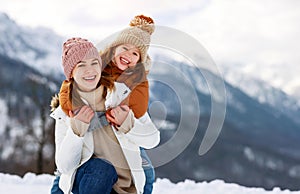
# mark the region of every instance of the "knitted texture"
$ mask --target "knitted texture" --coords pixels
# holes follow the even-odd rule
[[[72,72],[75,67],[79,62],[87,59],[94,58],[98,59],[98,60],[101,65],[101,59],[99,54],[96,48],[92,43],[85,39],[79,38],[70,38],[72,39],[68,39],[63,45],[62,62],[62,63],[65,75],[67,80],[70,80]]]
[[[110,47],[114,47],[123,44],[131,44],[135,46],[139,49],[141,57],[141,61],[144,65],[146,71],[149,71],[151,63],[150,58],[147,54],[149,47],[151,39],[151,35],[154,31],[155,28],[153,20],[149,17],[142,15],[138,15],[133,18],[130,22],[130,27],[127,28],[120,32],[116,39],[110,46]]]

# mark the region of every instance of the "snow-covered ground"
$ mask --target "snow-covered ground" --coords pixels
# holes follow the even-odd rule
[[[275,188],[271,191],[267,191],[261,188],[249,188],[237,185],[238,184],[231,184],[225,183],[221,180],[217,180],[210,182],[203,182],[197,183],[193,181],[189,180],[175,184],[171,182],[167,179],[157,179],[154,185],[154,189],[153,194],[179,194],[183,193],[190,194],[291,194],[300,194],[300,191],[296,191],[282,190],[278,188]],[[50,193],[50,190],[54,176],[46,174],[40,175],[36,175],[32,173],[28,173],[22,178],[18,176],[14,175],[0,173],[0,193],[13,194],[37,194]]]

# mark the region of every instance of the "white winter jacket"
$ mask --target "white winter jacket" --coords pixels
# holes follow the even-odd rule
[[[50,115],[56,120],[55,127],[55,143],[56,147],[55,158],[56,164],[58,169],[61,174],[59,186],[63,191],[65,193],[71,193],[73,182],[77,168],[90,159],[94,152],[93,132],[87,132],[84,137],[80,137],[74,134],[70,124],[70,119],[62,110],[60,106]],[[131,171],[135,186],[138,193],[143,193],[143,189],[145,182],[145,177],[142,165],[142,161],[140,155],[140,151],[139,146],[148,149],[155,147],[160,142],[160,133],[152,122],[147,112],[145,115],[138,119],[135,119],[134,126],[129,132],[125,134],[112,128],[119,142]],[[115,82],[115,90],[112,92],[108,92],[105,104],[106,108],[118,106],[121,101],[127,97],[131,90],[124,84]]]

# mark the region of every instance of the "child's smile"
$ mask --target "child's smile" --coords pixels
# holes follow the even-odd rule
[[[124,70],[130,67],[134,67],[140,59],[140,54],[139,49],[134,46],[135,45],[127,44],[123,44],[116,47],[114,56],[116,65],[119,69]]]

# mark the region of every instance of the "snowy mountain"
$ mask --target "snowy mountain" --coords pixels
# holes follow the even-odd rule
[[[53,154],[54,150],[53,141],[53,122],[48,115],[50,114],[49,105],[51,97],[58,89],[58,82],[54,79],[41,74],[40,72],[19,61],[0,54],[0,84],[2,89],[0,91],[1,112],[0,142],[0,171],[4,172],[9,171],[18,171],[24,173],[27,169],[22,167],[27,166],[33,167],[33,170],[37,168],[39,162],[43,159],[53,163]],[[19,170],[18,165],[22,166]]]
[[[240,89],[253,98],[257,99],[260,103],[264,104],[268,104],[273,107],[285,114],[293,118],[296,122],[300,122],[297,115],[300,115],[300,100],[296,98],[287,94],[281,90],[272,86],[266,82],[261,79],[256,78],[251,75],[245,73],[241,70],[237,68],[230,68],[226,67],[228,68],[223,68],[224,79],[232,85]]]
[[[232,64],[225,63],[220,65],[225,77],[228,78],[233,75],[234,80],[230,79],[230,83],[232,83],[235,85],[239,85],[239,81],[243,82],[244,78],[241,76],[245,76],[250,79],[255,80],[266,83],[274,88],[282,90],[286,93],[292,96],[296,99],[299,107],[300,101],[299,99],[300,95],[300,79],[298,75],[299,69],[298,65],[292,64],[275,64],[277,63],[267,65],[263,64],[236,64],[232,63]]]
[[[299,189],[300,173],[300,157],[299,152],[300,144],[299,103],[294,99],[279,89],[272,87],[267,83],[238,73],[233,67],[224,70],[227,104],[225,121],[220,135],[217,141],[210,151],[202,157],[198,155],[199,146],[211,117],[211,91],[216,88],[208,88],[206,79],[212,80],[214,87],[220,78],[210,72],[206,72],[207,77],[203,78],[204,69],[198,69],[185,62],[180,62],[160,55],[153,57],[153,67],[149,76],[151,87],[151,95],[149,111],[154,121],[161,130],[161,146],[176,135],[179,124],[189,134],[193,123],[200,122],[192,139],[183,152],[167,164],[157,167],[156,172],[159,177],[166,177],[175,182],[182,181],[187,178],[199,181],[221,179],[227,182],[233,182],[248,186],[263,187],[269,189],[276,187],[287,188],[292,190]],[[35,165],[43,157],[44,170],[50,173],[54,170],[53,161],[53,123],[49,116],[49,104],[51,96],[58,91],[62,76],[62,71],[60,62],[62,38],[47,29],[33,29],[20,26],[10,19],[6,14],[0,13],[0,84],[1,88],[0,95],[0,119],[2,124],[0,128],[0,172],[5,172],[23,174],[27,171],[37,172],[39,167]],[[199,102],[200,112],[200,118],[195,117],[197,109],[191,98],[189,91],[191,86]],[[149,153],[154,164],[159,163],[161,158],[154,155],[151,149]],[[175,147],[182,142],[175,142],[171,146]],[[165,64],[172,64],[171,67]]]
[[[175,182],[179,181],[183,181],[183,177],[199,181],[208,180],[213,180],[219,178],[228,182],[233,182],[248,186],[258,186],[271,189],[277,186],[282,188],[299,189],[300,171],[300,155],[298,151],[300,147],[300,126],[296,116],[300,115],[299,110],[293,107],[288,110],[287,105],[284,110],[279,105],[284,100],[289,102],[289,96],[269,86],[270,90],[265,91],[267,97],[273,98],[273,102],[260,102],[258,97],[251,97],[240,89],[225,81],[227,99],[226,116],[221,133],[217,141],[210,151],[203,156],[199,156],[197,152],[206,131],[210,117],[210,109],[211,97],[203,76],[196,67],[173,61],[171,59],[167,60],[156,59],[157,64],[157,68],[153,68],[150,77],[154,80],[159,80],[151,82],[151,103],[159,101],[165,106],[164,109],[168,111],[168,115],[162,116],[174,127],[170,128],[160,127],[162,140],[161,145],[163,145],[169,141],[182,129],[191,134],[191,125],[192,119],[182,120],[184,114],[186,118],[192,118],[195,114],[196,106],[185,113],[181,111],[183,107],[191,105],[186,101],[183,103],[182,99],[178,99],[178,95],[174,89],[174,85],[169,85],[165,83],[173,83],[165,80],[177,80],[176,84],[177,90],[187,92],[189,85],[184,85],[179,81],[183,78],[189,78],[194,88],[197,92],[201,114],[200,118],[194,118],[199,120],[199,126],[192,141],[182,153],[169,163],[157,168],[157,176],[168,178]],[[153,110],[151,116],[154,121],[159,123],[161,119],[161,112]],[[159,163],[161,156],[157,157],[150,149],[149,153],[154,163]],[[213,80],[219,80],[214,74],[207,72],[206,79]],[[176,149],[176,144],[182,144],[178,141],[172,144],[168,149]],[[179,76],[174,72],[184,72],[184,75]],[[268,94],[269,91],[279,95],[274,95]],[[251,84],[249,84],[247,90],[251,89]],[[172,64],[171,68],[165,64]],[[164,83],[160,82],[162,76]],[[294,102],[292,98],[290,102]]]
[[[61,45],[63,41],[62,37],[57,35],[51,30],[43,28],[38,28],[34,29],[18,25],[4,13],[0,13],[0,84],[2,88],[0,92],[1,114],[0,120],[3,124],[0,128],[0,141],[0,162],[1,166],[0,171],[5,172],[13,172],[24,173],[29,169],[36,172],[46,171],[51,173],[54,167],[53,156],[54,149],[53,142],[53,121],[48,117],[49,113],[49,104],[51,97],[58,89],[58,83],[56,80],[62,78],[60,57],[61,55]]]
[[[43,73],[50,75],[50,74],[55,75],[58,77],[61,75],[56,75],[57,73],[62,71],[61,62],[61,46],[64,40],[61,36],[56,35],[52,30],[44,28],[38,28],[34,29],[26,27],[21,26],[17,24],[9,18],[7,14],[0,12],[0,53],[9,57],[23,62],[37,70]]]

